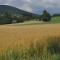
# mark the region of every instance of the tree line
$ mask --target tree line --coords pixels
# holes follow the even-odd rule
[[[5,24],[9,23],[7,24],[11,23],[15,23],[14,22],[18,23],[31,20],[35,19],[39,19],[40,22],[41,20],[47,22],[49,22],[51,20],[51,16],[50,13],[49,13],[45,10],[44,10],[42,15],[35,15],[35,16],[31,14],[32,15],[27,14],[29,15],[22,14],[20,15],[16,14],[14,15],[7,12],[5,12],[5,13],[0,15],[0,24],[4,23],[2,24],[7,23]]]

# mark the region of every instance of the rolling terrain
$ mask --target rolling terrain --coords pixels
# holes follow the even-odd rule
[[[18,16],[22,15],[27,16],[37,16],[37,14],[36,14],[22,10],[23,9],[19,9],[15,7],[6,5],[0,5],[0,15],[5,13],[6,12],[14,16],[14,15]]]

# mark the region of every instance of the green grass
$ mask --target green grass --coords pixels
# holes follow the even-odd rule
[[[54,23],[60,23],[60,16],[58,17],[53,17],[51,21],[49,22]]]

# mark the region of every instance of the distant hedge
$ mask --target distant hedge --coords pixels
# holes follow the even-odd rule
[[[13,20],[9,19],[0,18],[0,24],[11,24],[13,22],[11,21]]]

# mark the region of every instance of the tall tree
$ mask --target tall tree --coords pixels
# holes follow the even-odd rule
[[[51,15],[45,10],[44,9],[42,16],[42,20],[47,22],[51,20]]]
[[[9,23],[12,23],[12,16],[9,12],[5,12],[4,15],[4,19],[8,19]]]

